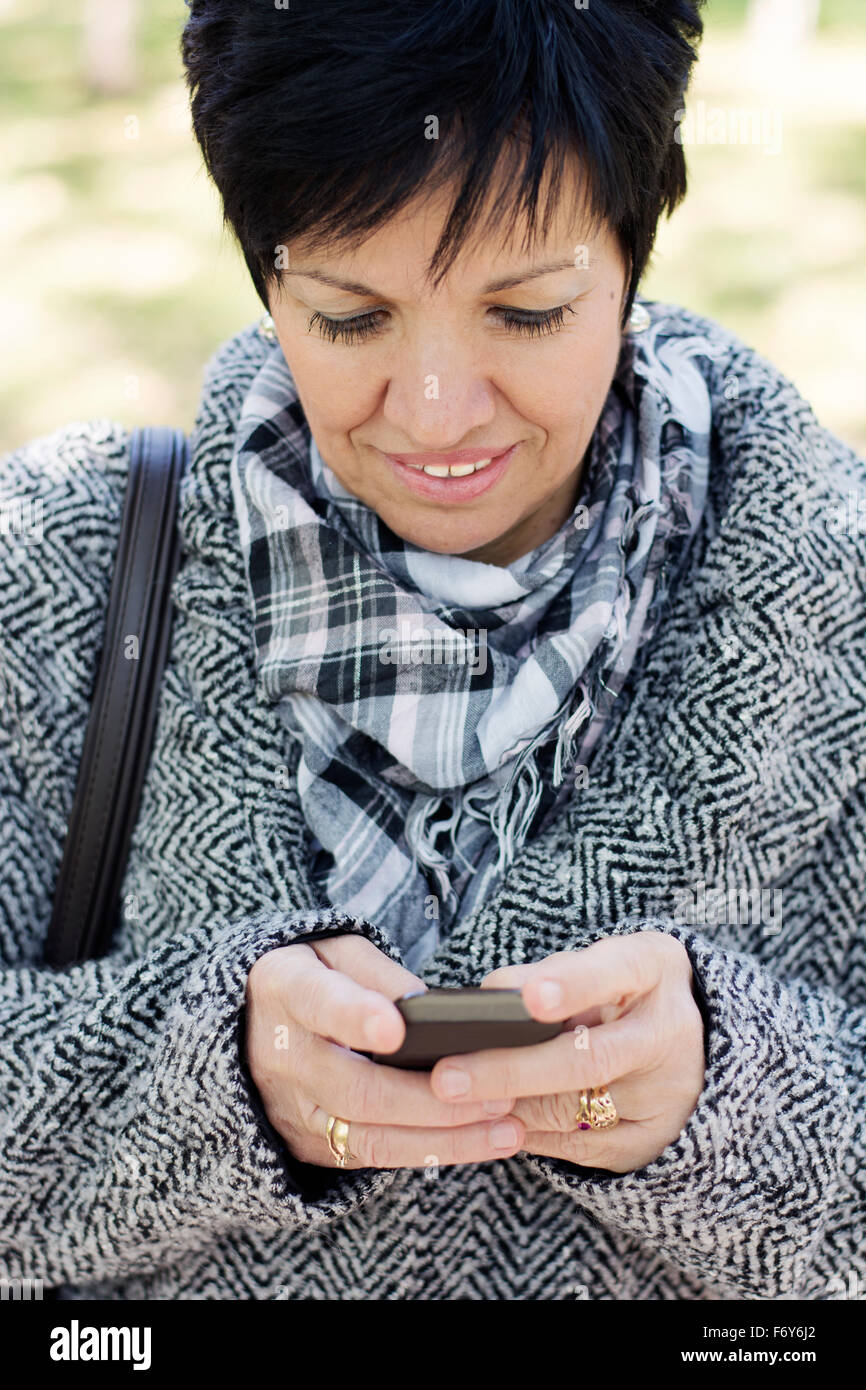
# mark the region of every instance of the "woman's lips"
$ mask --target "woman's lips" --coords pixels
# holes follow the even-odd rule
[[[500,454],[492,454],[481,449],[458,450],[446,455],[424,454],[398,455],[383,455],[407,487],[416,494],[437,501],[463,502],[479,496],[495,484],[505,471],[518,445],[514,444]],[[438,476],[426,469],[440,469],[449,468],[448,476]],[[451,472],[452,468],[459,470],[456,474]]]

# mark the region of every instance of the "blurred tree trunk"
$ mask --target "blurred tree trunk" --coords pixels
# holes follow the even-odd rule
[[[84,73],[86,82],[94,92],[107,95],[130,92],[136,84],[135,32],[138,19],[139,0],[86,0],[84,23]]]

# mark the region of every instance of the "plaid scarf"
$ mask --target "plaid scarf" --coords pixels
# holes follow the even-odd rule
[[[231,470],[254,619],[258,695],[275,704],[290,733],[300,741],[297,789],[316,853],[310,871],[326,901],[376,922],[400,946],[409,969],[415,969],[461,913],[471,912],[529,838],[533,838],[586,776],[588,760],[639,648],[653,635],[668,587],[655,583],[673,536],[681,537],[680,561],[704,510],[709,459],[710,399],[704,376],[691,358],[715,353],[707,339],[666,332],[663,315],[641,333],[624,335],[616,374],[592,438],[576,508],[554,536],[506,568],[427,551],[397,537],[372,510],[344,489],[318,452],[279,344],[274,345],[243,403]]]

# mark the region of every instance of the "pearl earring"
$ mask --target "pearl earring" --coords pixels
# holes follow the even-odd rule
[[[628,322],[627,331],[631,333],[638,333],[647,329],[651,322],[651,317],[647,309],[641,304],[635,302],[631,311]]]
[[[259,331],[264,338],[269,341],[276,341],[276,334],[274,322],[270,313],[266,313],[261,319],[259,323]]]

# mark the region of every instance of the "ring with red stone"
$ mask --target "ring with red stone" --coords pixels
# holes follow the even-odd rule
[[[613,1127],[620,1121],[611,1095],[605,1086],[590,1089],[586,1088],[579,1091],[579,1105],[575,1117],[576,1127],[581,1130],[594,1129],[607,1129]]]

